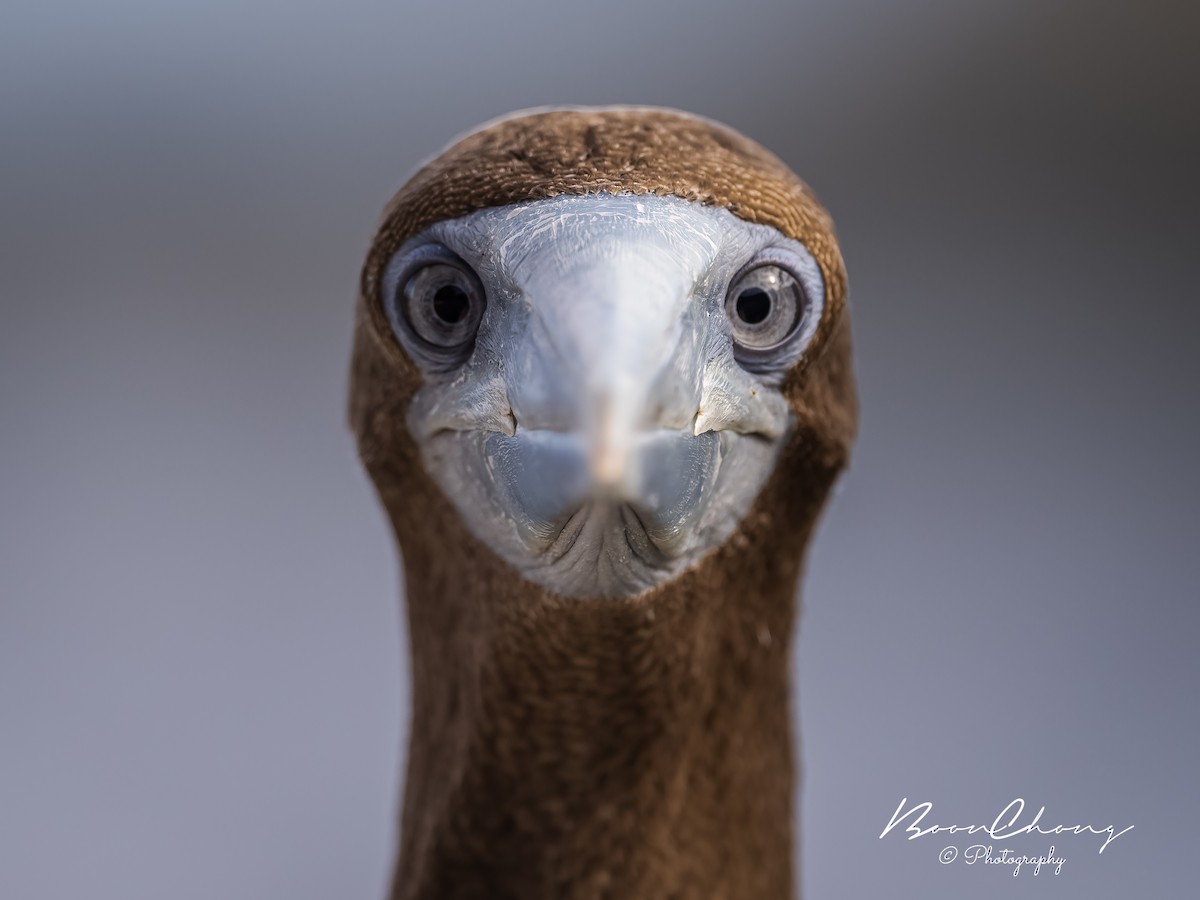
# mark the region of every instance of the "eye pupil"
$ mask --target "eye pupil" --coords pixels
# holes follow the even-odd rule
[[[467,293],[460,286],[453,284],[447,284],[437,289],[434,294],[432,303],[434,312],[440,320],[448,324],[457,324],[466,316],[470,305],[470,299]]]
[[[752,325],[762,322],[767,318],[771,310],[771,297],[766,291],[758,287],[750,287],[740,292],[736,301],[736,309],[738,317],[745,323]]]

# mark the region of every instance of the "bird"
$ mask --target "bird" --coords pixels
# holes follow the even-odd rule
[[[729,900],[796,897],[795,759],[790,709],[789,659],[806,548],[833,486],[848,463],[858,423],[845,268],[830,215],[807,186],[773,153],[726,125],[679,110],[644,106],[569,107],[523,110],[478,126],[422,165],[387,203],[361,270],[349,381],[349,420],[361,459],[399,544],[410,649],[412,705],[392,900],[444,898]]]

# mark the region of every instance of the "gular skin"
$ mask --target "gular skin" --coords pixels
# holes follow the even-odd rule
[[[788,663],[797,584],[806,545],[834,480],[847,462],[856,419],[844,272],[829,218],[804,185],[775,156],[723,126],[677,112],[642,108],[546,110],[503,120],[465,138],[420,170],[390,203],[364,267],[352,367],[350,415],[362,458],[395,530],[403,558],[412,656],[413,714],[394,898],[785,898],[794,896],[792,805],[794,767],[790,730]],[[822,321],[810,347],[780,384],[794,423],[766,485],[729,539],[674,578],[639,595],[595,602],[563,597],[524,579],[471,532],[426,469],[405,420],[422,375],[396,342],[380,303],[383,268],[403,242],[434,223],[482,209],[556,196],[601,193],[665,194],[728,210],[804,244],[821,267],[826,293]]]

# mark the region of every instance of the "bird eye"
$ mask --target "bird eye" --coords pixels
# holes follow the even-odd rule
[[[471,354],[486,304],[484,290],[478,278],[466,263],[443,247],[434,245],[421,248],[409,259],[395,280],[393,300],[388,311],[393,327],[409,352],[432,369],[449,370],[463,363]]]
[[[434,263],[420,268],[408,278],[403,287],[402,309],[407,322],[421,339],[439,348],[456,348],[472,340],[483,311],[482,291],[474,277],[455,264]]]
[[[782,265],[760,260],[733,279],[725,299],[725,307],[734,344],[735,358],[747,369],[758,372],[768,372],[791,365],[803,349],[803,337],[811,337],[820,308],[815,307],[801,278]]]
[[[732,285],[726,298],[726,309],[730,320],[735,341],[746,349],[763,350],[777,346],[790,336],[802,319],[806,306],[805,292],[799,282],[791,273],[777,265],[768,264],[758,266],[741,275]]]

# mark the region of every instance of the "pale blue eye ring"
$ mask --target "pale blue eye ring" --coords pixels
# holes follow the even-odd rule
[[[422,245],[395,258],[385,274],[383,285],[383,303],[390,325],[404,349],[427,369],[444,372],[458,367],[470,357],[486,305],[485,291],[477,275],[462,259],[442,245],[430,243]]]
[[[798,252],[788,247],[770,247],[759,253],[732,278],[725,299],[725,309],[736,360],[746,370],[761,374],[781,373],[798,360],[810,342],[819,324],[823,308],[824,283],[818,265],[807,251]]]

